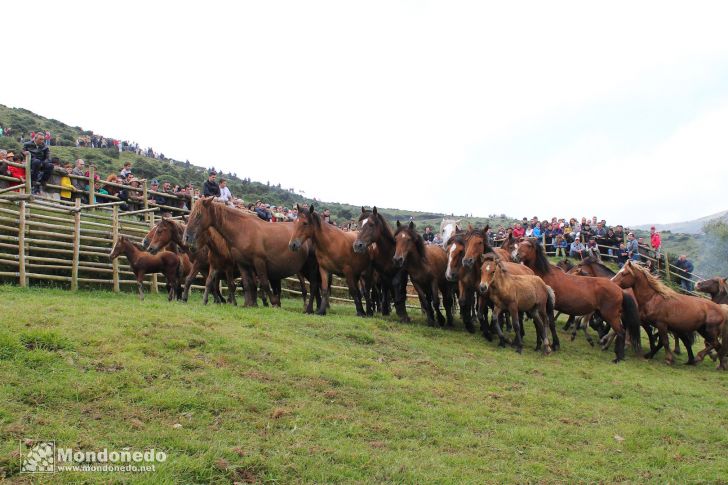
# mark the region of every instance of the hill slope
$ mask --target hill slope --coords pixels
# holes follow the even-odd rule
[[[146,178],[155,178],[173,183],[192,183],[199,187],[206,179],[207,173],[211,167],[203,167],[192,164],[188,161],[167,160],[163,161],[126,152],[120,153],[112,149],[77,148],[74,143],[78,136],[94,133],[79,127],[72,127],[57,120],[46,118],[21,108],[10,108],[0,104],[0,126],[5,127],[10,126],[13,131],[13,137],[36,130],[48,130],[57,135],[64,146],[53,146],[51,150],[52,156],[57,156],[64,162],[71,162],[77,158],[81,158],[96,165],[98,174],[103,175],[113,172],[118,172],[126,161],[132,162],[135,175]],[[232,173],[221,173],[229,182],[229,186],[234,195],[241,197],[247,202],[254,202],[259,199],[271,204],[291,207],[297,203],[311,203],[315,201],[276,184],[260,183]],[[412,216],[420,228],[430,224],[438,227],[445,214],[388,208],[382,208],[381,212],[393,223],[396,219],[407,220]],[[330,209],[334,220],[340,223],[358,218],[360,207],[345,203],[329,202],[316,202]],[[511,222],[510,218],[495,218],[472,217],[463,219],[463,223],[470,222],[481,227],[486,224],[497,225]],[[21,145],[14,138],[0,137],[0,148],[19,150]],[[120,134],[100,134],[106,137],[124,139]]]
[[[123,448],[164,450],[169,458],[152,473],[117,477],[133,483],[217,483],[244,482],[311,483],[656,482],[722,482],[728,474],[728,415],[728,380],[708,361],[697,367],[667,367],[659,360],[645,362],[632,357],[618,365],[610,364],[611,355],[588,346],[580,336],[574,343],[563,337],[562,351],[546,357],[527,348],[521,356],[460,330],[427,328],[418,314],[410,325],[377,318],[354,318],[351,307],[334,306],[327,317],[301,315],[299,301],[285,300],[285,309],[202,306],[198,295],[188,304],[170,304],[154,294],[141,304],[133,295],[0,287],[3,304],[0,338],[0,477],[18,479],[17,441],[36,436],[56,440],[59,446],[74,446],[89,450]],[[109,473],[59,473],[53,483],[109,483]],[[527,325],[526,343],[533,346],[533,326]],[[27,312],[42,303],[43,315]]]
[[[703,234],[704,230],[703,229],[706,223],[717,220],[728,222],[728,210],[702,217],[694,220],[665,224],[647,224],[636,226],[637,229],[648,230],[654,225],[658,231],[669,231],[673,233],[694,234]]]

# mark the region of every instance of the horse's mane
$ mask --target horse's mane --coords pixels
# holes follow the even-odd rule
[[[465,244],[465,235],[466,233],[462,231],[458,232],[457,232],[452,235],[448,239],[445,244],[445,248],[454,242],[458,242],[456,243],[463,245]]]
[[[500,248],[504,249],[516,242],[516,238],[514,237],[513,237],[512,233],[508,233],[508,237],[505,238],[501,244]]]
[[[658,294],[666,298],[673,298],[679,295],[676,291],[670,288],[666,285],[657,277],[650,273],[648,269],[640,265],[634,264],[630,264],[631,270],[636,270],[643,274],[646,279],[649,286]]]
[[[393,237],[396,238],[396,236],[405,231],[413,240],[416,249],[422,258],[426,257],[424,240],[420,234],[414,229],[410,229],[408,225],[403,224],[398,227],[395,231]]]
[[[535,253],[535,257],[534,266],[537,272],[541,273],[546,274],[550,273],[552,266],[547,258],[544,250],[541,244],[540,244],[534,240],[527,241],[534,247]]]
[[[718,282],[718,286],[719,290],[717,294],[718,295],[724,295],[728,296],[728,284],[723,278],[719,277],[717,278]]]
[[[382,227],[384,236],[387,240],[393,244],[395,243],[394,235],[391,228],[389,224],[383,216],[377,211],[375,215],[378,222]],[[365,210],[360,216],[358,221],[360,222],[365,219],[372,215],[372,210]]]

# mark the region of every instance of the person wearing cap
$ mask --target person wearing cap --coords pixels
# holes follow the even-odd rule
[[[150,202],[157,205],[161,205],[168,206],[169,204],[167,198],[162,195],[158,194],[150,194],[150,199],[149,197]],[[154,192],[160,192],[159,182],[155,178],[151,183],[150,190]]]
[[[633,232],[629,232],[627,237],[628,241],[627,242],[626,247],[628,258],[634,261],[639,262],[640,260],[640,256],[638,242]]]
[[[33,188],[33,193],[39,193],[41,189],[48,181],[52,174],[53,166],[50,160],[50,150],[45,141],[45,135],[40,132],[36,133],[33,140],[25,143],[23,147],[23,155],[29,154],[31,158],[31,173]]]
[[[216,172],[212,170],[209,174],[208,179],[203,185],[202,194],[203,197],[220,197],[220,187],[216,181]]]
[[[570,247],[569,256],[574,258],[583,259],[585,250],[585,247],[580,238],[576,238],[571,244]]]

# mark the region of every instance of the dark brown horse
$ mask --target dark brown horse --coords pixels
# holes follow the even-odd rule
[[[726,282],[726,278],[715,277],[702,281],[698,282],[695,287],[695,290],[709,294],[711,297],[711,301],[718,304],[728,304],[728,285]]]
[[[445,245],[445,249],[447,256],[447,265],[445,275],[446,279],[452,283],[457,282],[458,300],[461,317],[466,328],[469,332],[474,333],[473,316],[480,318],[481,330],[488,339],[490,335],[487,325],[487,308],[484,296],[477,294],[477,286],[479,282],[479,264],[471,264],[467,267],[462,264],[466,249],[466,234],[462,232],[457,232],[449,238]]]
[[[252,274],[256,274],[264,291],[267,295],[273,306],[280,306],[281,280],[297,273],[303,273],[310,283],[312,296],[318,293],[318,281],[316,261],[310,245],[305,245],[302,251],[294,252],[289,251],[287,246],[294,229],[293,224],[266,222],[254,215],[214,202],[213,198],[204,198],[198,200],[193,207],[184,234],[183,242],[194,252],[210,228],[214,228],[223,240],[230,259],[238,266],[246,291],[246,306],[257,306],[257,302],[254,298],[256,287]],[[311,298],[305,311],[312,312],[313,297]]]
[[[703,360],[704,356],[712,349],[720,350],[721,346],[717,338],[726,319],[726,311],[721,306],[706,299],[677,293],[668,287],[643,267],[629,260],[611,281],[623,288],[633,288],[642,313],[658,330],[660,343],[645,356],[650,359],[663,345],[666,352],[666,362],[671,365],[675,360],[669,346],[668,330],[684,336],[696,330],[705,340],[705,349],[698,353],[697,359],[693,358],[692,348],[687,344],[688,361],[691,365]]]
[[[568,274],[558,269],[549,262],[541,245],[536,240],[525,239],[518,243],[513,255],[530,268],[552,288],[556,296],[556,310],[569,315],[587,315],[599,310],[602,317],[617,334],[615,349],[616,357],[614,361],[624,360],[625,328],[630,334],[635,352],[641,353],[640,344],[640,324],[638,310],[634,299],[623,295],[622,289],[611,281],[600,278],[587,278]]]
[[[298,254],[305,251],[308,244],[312,245],[319,269],[321,280],[322,303],[317,313],[325,316],[330,297],[331,273],[345,278],[348,286],[349,292],[355,303],[357,315],[362,317],[366,316],[361,300],[362,295],[359,286],[359,280],[369,269],[372,264],[368,252],[358,253],[354,251],[355,233],[343,231],[337,227],[324,221],[312,205],[308,208],[298,207],[298,218],[293,225],[288,241],[288,246],[290,254]],[[365,291],[365,298],[369,298],[368,291]]]
[[[393,259],[395,266],[406,269],[418,295],[422,309],[426,313],[428,325],[435,325],[435,316],[440,325],[446,324],[452,326],[453,322],[452,313],[452,288],[445,276],[447,264],[447,256],[443,248],[437,245],[425,245],[423,237],[416,231],[413,221],[404,226],[397,220],[397,227],[394,235],[396,244],[395,253]],[[440,294],[442,294],[442,300],[446,313],[446,319],[440,311]]]
[[[135,243],[128,239],[122,235],[118,239],[111,252],[109,257],[112,260],[123,254],[125,255],[137,280],[138,289],[140,300],[144,300],[143,283],[146,274],[155,273],[162,273],[166,279],[166,286],[168,293],[168,300],[173,301],[179,277],[179,259],[176,254],[168,251],[164,251],[158,254],[153,255],[145,251]]]
[[[405,270],[395,266],[393,260],[395,249],[395,240],[390,227],[375,205],[370,212],[363,207],[359,220],[359,230],[353,245],[354,252],[361,254],[368,250],[372,264],[379,276],[381,289],[381,300],[380,305],[383,316],[389,315],[390,299],[393,295],[395,310],[401,322],[410,322],[406,307],[406,289],[408,276]]]

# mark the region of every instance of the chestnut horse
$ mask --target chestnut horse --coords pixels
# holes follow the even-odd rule
[[[288,251],[287,246],[294,229],[293,224],[265,222],[253,214],[241,211],[216,202],[210,197],[197,200],[193,207],[184,234],[183,241],[193,252],[202,244],[204,236],[210,228],[214,228],[224,241],[230,258],[237,266],[243,278],[246,291],[246,306],[257,306],[257,302],[254,298],[256,285],[251,275],[255,272],[265,293],[273,306],[280,306],[280,296],[281,280],[292,275],[302,272],[309,282],[311,295],[316,295],[318,290],[317,268],[311,245],[305,245],[302,251],[295,253]],[[307,313],[312,312],[313,297],[306,308]],[[271,282],[277,291],[272,292]]]
[[[438,324],[452,326],[453,322],[452,315],[452,288],[445,276],[447,264],[447,256],[443,248],[438,245],[425,245],[423,237],[416,231],[413,221],[404,226],[397,220],[397,227],[394,235],[396,243],[395,252],[393,259],[395,266],[406,269],[418,295],[422,309],[426,313],[428,325],[435,326],[435,314]],[[441,294],[446,313],[445,319],[440,310],[440,300],[438,289]]]
[[[368,252],[358,253],[354,251],[355,233],[344,231],[335,226],[324,221],[312,204],[308,209],[297,206],[298,212],[298,218],[293,225],[293,229],[288,240],[289,254],[300,254],[310,243],[313,247],[321,278],[322,303],[317,313],[321,315],[325,315],[329,303],[331,278],[329,274],[334,274],[345,278],[348,286],[349,292],[355,303],[357,316],[365,317],[366,314],[362,305],[359,284],[360,277],[367,272],[372,264]],[[365,292],[365,298],[369,298],[368,287]],[[367,306],[371,305],[367,300]]]
[[[183,243],[183,236],[186,225],[170,219],[163,218],[150,232],[145,239],[143,245],[148,248],[150,253],[155,254],[161,249],[177,249],[189,257],[192,266],[186,270],[183,290],[181,299],[186,302],[188,299],[190,287],[199,272],[206,275],[205,291],[203,295],[203,305],[208,303],[209,294],[213,295],[215,303],[224,303],[224,298],[220,292],[218,276],[220,272],[225,272],[228,289],[228,303],[237,305],[235,294],[236,286],[235,281],[236,271],[224,241],[214,228],[209,228],[207,232],[202,234],[201,242],[194,252],[189,250]],[[267,307],[267,300],[263,302]]]
[[[120,235],[109,256],[112,261],[123,253],[126,257],[136,278],[140,300],[144,300],[143,283],[145,275],[151,273],[162,273],[166,279],[166,286],[168,293],[168,300],[171,301],[174,299],[179,277],[179,259],[176,254],[168,251],[164,251],[156,255],[153,255],[143,250],[135,243],[122,235]]]
[[[380,307],[383,315],[389,315],[389,303],[390,297],[393,293],[395,310],[401,322],[410,322],[406,307],[406,290],[408,275],[404,269],[395,267],[393,260],[395,249],[395,240],[390,226],[374,205],[370,212],[363,207],[359,220],[359,229],[356,239],[353,244],[353,248],[356,253],[364,253],[368,247],[372,265],[381,278],[381,300]]]
[[[701,292],[708,293],[711,297],[711,301],[720,304],[728,304],[728,285],[726,282],[726,278],[714,277],[703,281],[701,281],[696,284],[695,289]]]
[[[625,337],[625,329],[629,332],[634,350],[639,354],[641,353],[640,340],[640,324],[638,310],[634,300],[624,294],[621,288],[609,280],[601,278],[587,278],[565,273],[550,263],[545,254],[543,247],[536,240],[524,239],[516,245],[513,256],[530,268],[552,288],[556,296],[555,309],[569,315],[587,315],[599,310],[602,317],[617,334],[615,349],[616,356],[614,363],[624,359]]]
[[[496,316],[503,310],[507,309],[512,316],[516,337],[515,343],[516,351],[521,353],[522,349],[521,330],[523,323],[519,313],[524,312],[531,316],[536,327],[537,341],[536,350],[540,350],[542,346],[545,354],[551,353],[551,348],[545,328],[546,322],[552,322],[555,298],[553,290],[540,278],[534,275],[522,275],[512,274],[497,255],[491,253],[486,255],[481,268],[481,279],[479,285],[479,291],[483,294],[488,293],[490,299],[494,304],[493,321],[499,330],[500,346],[504,346],[505,340],[498,324]]]
[[[474,264],[466,268],[462,263],[466,248],[465,233],[460,232],[452,235],[445,245],[447,257],[447,265],[445,275],[446,279],[452,283],[457,282],[458,301],[460,309],[460,314],[466,329],[473,334],[475,330],[472,319],[475,314],[480,321],[481,330],[488,338],[490,335],[487,328],[487,307],[484,302],[486,298],[478,294],[476,303],[477,286],[479,279],[479,266]]]
[[[726,319],[726,310],[719,305],[703,298],[680,294],[668,287],[646,269],[629,260],[611,280],[623,288],[633,288],[634,292],[643,314],[658,330],[660,343],[645,356],[650,359],[663,345],[666,352],[666,362],[671,365],[675,360],[669,346],[668,331],[686,335],[696,330],[705,340],[705,349],[699,352],[696,360],[693,356],[691,346],[687,346],[689,365],[693,365],[702,360],[711,349],[719,350],[721,346],[717,338]]]

